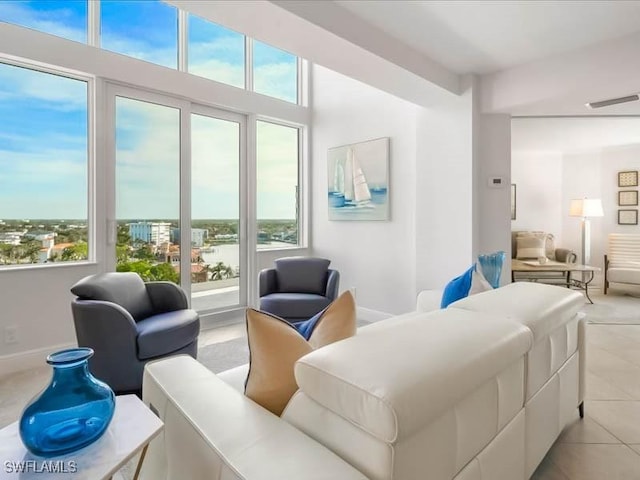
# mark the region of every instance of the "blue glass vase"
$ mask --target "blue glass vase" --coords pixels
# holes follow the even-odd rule
[[[88,445],[100,438],[107,428],[113,416],[115,408],[115,395],[109,386],[95,378],[88,370],[88,359],[95,353],[89,348],[74,348],[53,353],[47,357],[47,363],[53,367],[53,375],[50,384],[28,404],[22,414],[19,425],[20,436],[25,446],[32,454],[43,457],[63,455],[75,451]]]
[[[494,289],[499,287],[502,268],[506,257],[504,250],[489,254],[482,254],[478,256],[478,261],[481,267],[482,273],[485,278]]]

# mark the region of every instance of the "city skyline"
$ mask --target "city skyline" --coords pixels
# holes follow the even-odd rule
[[[0,64],[0,219],[87,219],[87,188],[87,86],[85,82]],[[148,131],[152,123],[149,110],[159,106],[138,102],[137,108],[125,111],[116,127],[118,175],[127,180],[117,186],[118,218],[160,218],[177,215],[179,200],[179,156],[169,154],[178,152],[179,140],[175,123],[153,119],[153,132]],[[103,47],[163,65],[175,66],[174,30],[147,28],[154,24],[171,25],[176,12],[175,7],[155,2],[104,2],[102,10]],[[201,165],[193,174],[193,218],[237,218],[239,209],[239,173],[232,145],[210,125],[208,130],[193,128],[192,138],[204,137],[201,153],[209,148],[218,152],[216,159],[195,162],[196,148],[192,162]],[[291,148],[281,142],[291,141],[287,134],[271,130],[269,138],[263,138],[260,156],[270,169],[263,170],[258,187],[258,217],[280,219],[295,218],[295,186],[297,182],[297,165],[282,156],[283,150],[290,156]],[[243,77],[243,60],[238,49],[237,33],[192,16],[190,55],[191,69],[202,75],[229,81]],[[0,20],[23,25],[77,41],[86,42],[86,1],[59,1],[0,2]],[[297,70],[289,54],[256,42],[255,78],[257,91],[295,100],[295,88],[287,80]],[[157,149],[157,139],[169,139],[169,149]]]

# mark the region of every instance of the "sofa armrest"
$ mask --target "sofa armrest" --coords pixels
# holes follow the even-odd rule
[[[555,256],[557,261],[561,262],[570,263],[575,263],[577,260],[577,255],[572,250],[563,248],[557,248],[555,251]]]
[[[443,292],[443,289],[435,289],[433,290],[424,290],[419,293],[417,297],[416,307],[416,311],[421,312],[428,312],[440,309]]]
[[[337,270],[328,269],[328,275],[325,293],[325,296],[332,301],[336,299],[338,295],[339,287],[339,283],[340,275]]]
[[[346,480],[366,480],[365,476],[329,450],[282,419],[270,413],[224,382],[192,357],[182,355],[146,364],[143,385],[143,400],[165,423],[164,432],[151,442],[143,468],[144,478],[157,480],[208,479],[302,479],[317,480],[331,478]]]
[[[189,309],[188,302],[184,289],[173,283],[168,281],[156,281],[144,283],[152,303],[155,314],[180,310]]]
[[[259,272],[259,297],[261,297],[273,293],[277,292],[277,276],[275,268],[267,268],[269,269],[264,269]]]

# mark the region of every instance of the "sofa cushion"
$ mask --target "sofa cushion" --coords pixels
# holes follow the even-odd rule
[[[325,295],[328,268],[330,264],[330,260],[313,257],[285,257],[274,261],[277,278],[279,292],[312,293],[310,294]]]
[[[528,259],[533,258],[546,257],[545,246],[545,240],[539,236],[532,235],[517,236],[517,248],[516,259]]]
[[[153,310],[152,304],[143,281],[137,273],[129,272],[109,272],[89,276],[82,279],[71,287],[71,292],[82,300],[89,300],[106,301],[118,304],[130,313],[135,320],[140,320],[152,314]]]
[[[260,298],[260,309],[271,313],[282,318],[292,318],[309,319],[328,306],[331,302],[331,300],[321,295],[306,293],[273,293]]]
[[[499,316],[449,309],[427,313],[414,313],[373,324],[359,330],[358,335],[314,351],[304,356],[295,364],[295,377],[301,391],[314,401],[383,442],[399,442],[420,431],[454,405],[524,355],[531,345],[531,332],[523,326]]]
[[[636,284],[640,284],[640,266],[636,267],[629,267],[631,268],[619,267],[609,268],[607,271],[607,280],[610,282],[621,283]]]
[[[293,369],[295,362],[300,358],[313,350],[354,335],[356,331],[355,303],[350,292],[346,291],[307,326],[305,333],[309,334],[308,340],[290,323],[274,315],[248,308],[246,314],[247,332],[250,355],[249,370],[245,385],[245,394],[250,398],[276,415],[280,415],[291,397],[298,388],[295,379]]]
[[[532,331],[536,342],[575,316],[585,302],[583,295],[576,291],[560,287],[531,282],[516,282],[494,290],[460,300],[449,307],[491,314],[501,315],[514,320],[526,326]]]
[[[450,281],[445,287],[443,293],[440,307],[445,308],[450,304],[462,298],[488,290],[492,289],[491,285],[487,282],[480,270],[479,270],[475,264],[466,271],[466,272]]]
[[[196,311],[189,309],[173,311],[152,316],[140,321],[136,325],[137,333],[138,359],[147,359],[175,352],[197,340],[200,328],[199,316]]]

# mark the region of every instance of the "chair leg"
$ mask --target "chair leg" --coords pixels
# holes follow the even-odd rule
[[[581,402],[578,407],[579,413],[579,415],[581,419],[584,418],[584,402]]]

